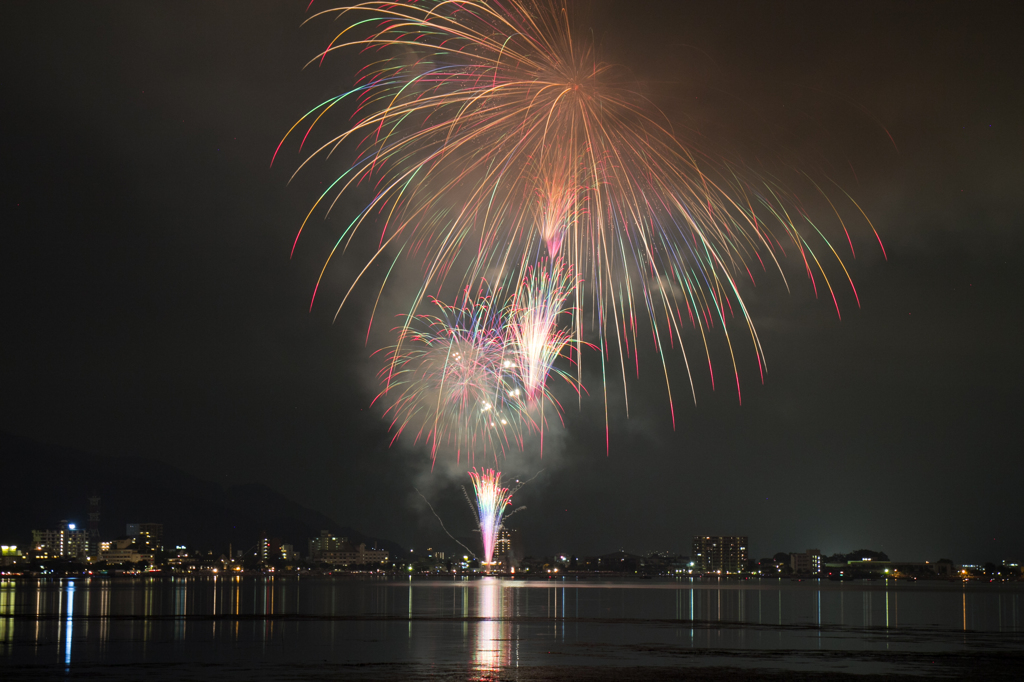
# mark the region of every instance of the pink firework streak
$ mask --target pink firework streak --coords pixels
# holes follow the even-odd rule
[[[574,180],[565,164],[548,164],[554,166],[555,171],[542,166],[539,176],[538,196],[539,200],[537,225],[548,252],[549,257],[553,259],[557,257],[567,229],[572,225],[578,223],[581,211],[581,197]]]
[[[498,535],[502,525],[502,518],[506,510],[510,506],[512,495],[508,488],[501,487],[501,472],[493,469],[484,469],[478,473],[475,469],[468,473],[472,480],[476,499],[476,509],[478,516],[483,548],[484,564],[488,567],[492,565],[495,546]]]
[[[545,384],[554,362],[563,352],[571,339],[571,333],[557,324],[559,315],[573,312],[566,304],[577,283],[570,270],[559,259],[540,263],[538,267],[528,269],[513,299],[508,317],[509,334],[518,371],[528,400],[531,404],[544,393]]]

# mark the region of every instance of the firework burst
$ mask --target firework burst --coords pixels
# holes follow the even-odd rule
[[[502,334],[503,324],[488,295],[474,297],[466,290],[459,305],[452,306],[434,299],[438,314],[417,316],[413,323],[399,328],[399,342],[387,352],[388,363],[379,376],[383,388],[376,399],[390,402],[385,413],[397,438],[406,429],[413,429],[415,442],[426,442],[435,458],[439,447],[451,447],[458,456],[503,452],[510,447],[522,449],[523,432],[529,425],[515,371]]]
[[[438,313],[417,315],[412,324],[398,327],[399,341],[387,351],[387,365],[378,375],[382,388],[374,402],[383,401],[396,438],[411,429],[414,442],[426,442],[435,458],[439,447],[454,448],[457,457],[506,454],[509,450],[523,450],[525,436],[533,431],[541,435],[541,452],[546,421],[545,404],[553,407],[560,420],[562,406],[551,392],[547,379],[553,371],[577,391],[581,389],[576,378],[552,366],[572,341],[568,330],[558,325],[558,317],[569,312],[565,304],[574,282],[561,263],[545,263],[528,271],[505,305],[495,305],[502,292],[474,296],[466,289],[456,306],[432,299]]]
[[[564,309],[579,362],[585,313],[593,321],[602,365],[617,354],[624,387],[645,318],[664,371],[670,413],[675,420],[666,350],[682,349],[693,399],[697,399],[686,346],[701,348],[712,373],[707,331],[716,327],[726,341],[739,396],[739,379],[731,329],[736,319],[749,337],[763,377],[763,351],[740,292],[740,282],[771,266],[783,274],[784,243],[788,243],[818,294],[819,280],[840,309],[822,254],[829,252],[853,287],[839,254],[799,200],[774,175],[758,173],[706,150],[697,135],[672,129],[666,116],[640,93],[628,71],[600,59],[588,31],[576,29],[570,5],[539,0],[424,0],[404,3],[370,1],[315,14],[342,20],[345,26],[311,64],[323,65],[337,50],[360,49],[367,59],[353,88],[325,101],[301,118],[291,129],[314,149],[296,170],[341,148],[352,148],[356,161],[332,182],[310,210],[295,239],[318,210],[326,216],[342,194],[359,188],[370,197],[342,231],[321,272],[360,232],[374,228],[377,250],[341,300],[339,312],[360,278],[378,258],[418,258],[424,283],[408,308],[388,370],[387,386],[396,374],[421,363],[415,350],[407,361],[401,345],[414,338],[419,308],[445,282],[463,287],[489,273],[521,273],[536,265],[541,252],[561,261],[576,282],[567,293],[549,286],[548,295],[532,298],[532,284],[517,300],[511,322],[527,395],[538,395],[565,340],[553,321]],[[446,399],[441,387],[452,384],[444,370],[443,381],[411,379],[406,385],[432,384],[439,395],[426,434],[436,443],[443,406],[475,402]],[[467,354],[482,341],[449,341],[443,358],[426,364],[447,368],[451,350],[460,345]],[[351,116],[338,133],[313,134],[342,110]],[[416,399],[397,414],[428,413]],[[459,425],[471,441],[479,430],[468,423]],[[815,191],[832,203],[813,180]]]

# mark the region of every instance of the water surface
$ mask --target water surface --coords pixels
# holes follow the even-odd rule
[[[312,578],[250,577],[24,580],[0,580],[0,668],[5,677],[104,676],[113,679],[175,679],[186,676],[252,679],[311,678],[326,670],[325,680],[357,676],[412,678],[444,674],[444,679],[529,678],[531,672],[567,665],[573,670],[726,666],[733,668],[868,673],[938,674],[951,660],[978,658],[1024,663],[1024,584],[862,581],[853,582],[754,580],[565,580]]]

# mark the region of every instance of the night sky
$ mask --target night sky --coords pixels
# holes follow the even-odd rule
[[[1024,54],[1012,3],[899,3],[609,2],[589,6],[585,19],[606,56],[631,68],[641,88],[679,125],[698,131],[725,154],[749,160],[771,154],[836,178],[869,215],[886,246],[887,261],[857,211],[844,209],[859,257],[847,260],[863,306],[840,290],[841,322],[828,296],[816,299],[796,262],[787,264],[791,295],[776,276],[743,291],[766,351],[769,371],[762,386],[749,345],[739,347],[744,403],[725,379],[715,389],[699,374],[694,406],[679,358],[669,361],[676,390],[676,429],[672,427],[661,369],[652,349],[641,348],[640,378],[629,382],[630,418],[625,419],[621,381],[610,380],[610,453],[606,454],[600,393],[566,407],[565,429],[549,435],[542,461],[534,453],[510,457],[501,468],[524,478],[544,470],[515,500],[528,506],[513,519],[531,553],[688,552],[694,534],[747,534],[755,558],[781,551],[879,549],[898,560],[1024,560],[1021,356],[1024,201]],[[33,0],[4,6],[0,279],[3,311],[0,428],[28,438],[100,453],[158,458],[207,480],[262,483],[355,529],[417,548],[449,545],[414,489],[427,494],[450,528],[467,535],[471,517],[447,461],[433,471],[423,449],[395,445],[374,407],[371,353],[389,325],[364,344],[373,282],[332,322],[337,303],[362,264],[357,253],[332,268],[311,313],[308,302],[324,259],[359,197],[340,203],[332,220],[316,222],[289,260],[294,233],[322,187],[344,167],[343,158],[317,165],[286,184],[301,157],[293,147],[270,169],[274,147],[297,117],[352,83],[354,57],[303,70],[334,27],[323,22],[301,28],[307,2],[50,3]]]

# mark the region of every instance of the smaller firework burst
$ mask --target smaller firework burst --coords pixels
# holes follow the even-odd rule
[[[441,446],[454,448],[458,457],[500,453],[512,446],[522,449],[523,430],[529,428],[514,361],[510,358],[502,332],[503,325],[487,294],[475,298],[466,290],[461,305],[448,305],[435,299],[439,314],[417,316],[412,323],[399,328],[399,342],[388,351],[388,362],[379,375],[383,387],[374,402],[386,397],[390,404],[386,411],[396,438],[405,430],[413,429],[415,441],[428,442],[433,457]]]
[[[492,565],[495,546],[505,513],[511,504],[512,492],[507,488],[501,486],[501,472],[493,469],[484,469],[479,472],[475,468],[468,473],[472,480],[476,502],[475,506],[481,534],[484,566],[487,570]]]

